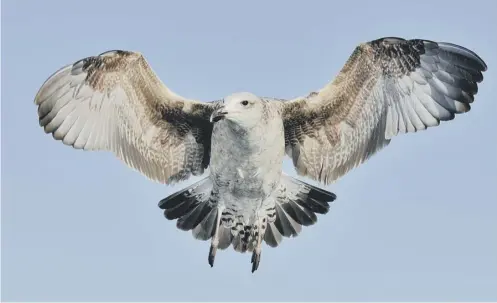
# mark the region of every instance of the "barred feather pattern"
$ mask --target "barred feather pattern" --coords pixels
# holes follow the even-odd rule
[[[326,184],[330,183],[365,161],[378,151],[387,145],[394,136],[404,133],[415,132],[439,125],[441,121],[453,120],[455,115],[468,112],[478,90],[477,84],[483,80],[482,72],[488,69],[482,59],[473,52],[461,46],[419,39],[407,40],[401,38],[387,37],[361,44],[354,51],[336,78],[321,90],[289,101],[280,101],[284,124],[286,153],[291,157],[298,173]]]
[[[219,101],[204,103],[186,99],[170,91],[157,77],[141,54],[133,52],[117,50],[103,53],[99,55],[85,58],[61,68],[45,81],[35,98],[35,103],[38,107],[39,122],[46,132],[52,134],[54,138],[77,149],[110,151],[132,168],[139,171],[151,179],[163,183],[172,183],[186,179],[192,175],[200,175],[209,164],[212,127],[209,121],[210,115],[219,106]]]

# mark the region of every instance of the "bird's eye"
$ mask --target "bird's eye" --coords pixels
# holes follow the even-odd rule
[[[242,101],[241,104],[245,106],[248,105],[249,102],[246,100]]]

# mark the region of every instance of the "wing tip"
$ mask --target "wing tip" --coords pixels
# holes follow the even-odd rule
[[[392,36],[384,37],[369,41],[367,44],[376,45],[383,43],[391,44],[404,43],[411,41],[422,41],[426,45],[427,43],[431,44],[435,47],[437,46],[448,51],[455,52],[472,59],[479,64],[479,69],[483,72],[487,71],[488,67],[484,60],[478,55],[473,51],[463,46],[448,42],[437,42],[432,40],[426,39],[407,39],[399,37]]]
[[[443,49],[452,52],[454,52],[469,58],[475,61],[479,64],[479,68],[481,72],[483,72],[487,71],[488,67],[485,61],[477,54],[473,51],[463,46],[448,42],[438,42],[440,43],[436,43]]]
[[[66,65],[60,68],[56,71],[54,72],[48,77],[46,79],[40,87],[34,99],[34,104],[39,106],[45,99],[43,95],[43,94],[50,86],[50,84],[54,84],[61,76],[72,68],[73,64],[66,64]]]

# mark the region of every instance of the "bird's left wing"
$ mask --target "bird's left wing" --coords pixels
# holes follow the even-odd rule
[[[170,183],[186,179],[190,176],[201,174],[209,164],[212,126],[208,119],[219,102],[205,103],[187,99],[177,95],[162,83],[141,54],[134,52],[117,50],[106,52],[97,56],[88,57],[61,68],[45,81],[35,98],[35,103],[38,107],[39,122],[46,132],[52,134],[54,138],[77,149],[111,151],[127,164],[153,180],[164,183]]]
[[[399,133],[414,132],[439,125],[440,121],[452,120],[456,114],[468,112],[477,90],[477,84],[483,80],[482,72],[487,68],[484,62],[473,52],[463,47],[448,43],[438,43],[426,40],[406,40],[399,38],[382,38],[358,46],[348,60],[336,79],[319,91],[304,97],[280,103],[284,124],[286,152],[292,159],[297,172],[326,184],[333,181],[364,161],[390,142],[391,138]]]

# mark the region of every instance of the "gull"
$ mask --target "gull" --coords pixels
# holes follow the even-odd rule
[[[272,247],[278,246],[284,237],[296,237],[304,227],[316,223],[318,214],[325,214],[337,196],[333,193],[290,176],[282,172],[282,162],[286,154],[290,157],[298,175],[312,179],[323,185],[330,184],[389,144],[392,138],[400,134],[417,132],[437,125],[469,110],[487,67],[483,60],[473,52],[459,45],[420,39],[386,37],[359,44],[336,77],[321,89],[290,100],[262,97],[246,92],[231,94],[220,100],[204,102],[185,98],[173,92],[159,79],[142,54],[133,51],[115,50],[85,58],[63,67],[47,79],[35,97],[40,125],[57,140],[77,149],[110,151],[127,164],[150,179],[165,184],[171,184],[208,173],[199,181],[161,200],[159,205],[168,220],[175,220],[179,229],[191,232],[196,239],[211,241],[207,263],[213,266],[217,249],[232,247],[239,252],[252,252],[252,273],[259,267],[263,242]]]

